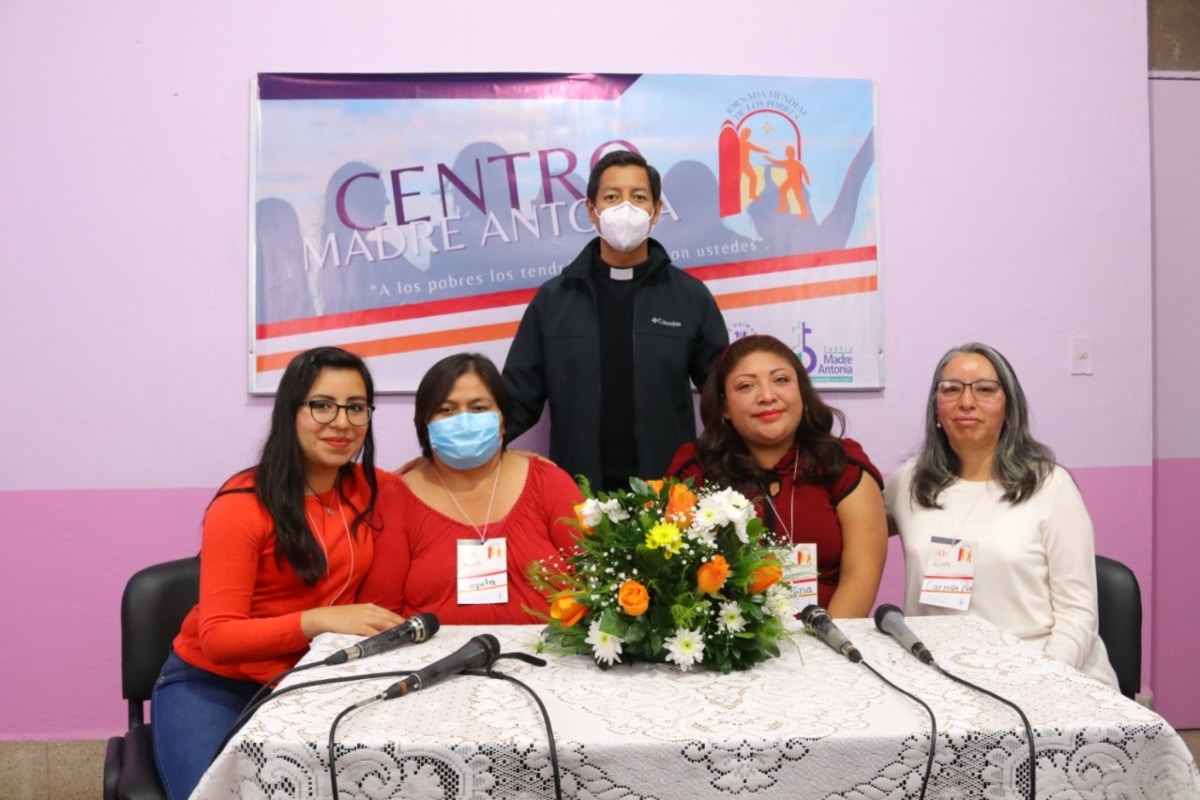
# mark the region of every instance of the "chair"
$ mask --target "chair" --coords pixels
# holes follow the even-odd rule
[[[1104,556],[1096,555],[1099,634],[1106,647],[1109,660],[1117,675],[1121,693],[1132,699],[1136,697],[1141,684],[1142,638],[1142,606],[1139,583],[1133,571],[1119,561]]]
[[[139,570],[127,582],[121,601],[121,658],[122,694],[128,703],[128,729],[125,734],[108,739],[104,767],[103,800],[164,800],[166,796],[156,769],[150,725],[145,722],[144,704],[149,701],[159,673],[184,618],[199,600],[199,559],[192,557],[156,564]]]

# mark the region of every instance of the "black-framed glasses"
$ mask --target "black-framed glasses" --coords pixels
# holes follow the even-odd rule
[[[936,391],[939,400],[952,401],[959,399],[966,389],[970,389],[975,399],[979,402],[989,402],[999,399],[1003,393],[1003,386],[999,381],[988,379],[981,379],[968,383],[953,379],[938,381]]]
[[[359,428],[368,424],[374,407],[364,403],[339,404],[329,400],[316,399],[305,402],[312,418],[316,422],[322,424],[333,423],[337,418],[341,410],[345,410],[348,423]]]

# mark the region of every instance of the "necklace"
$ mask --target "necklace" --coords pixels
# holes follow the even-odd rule
[[[346,516],[339,497],[336,497],[338,509],[342,519],[348,547],[350,564],[346,582],[336,595],[326,604],[331,606],[345,593],[353,578],[355,566],[354,538],[351,534]],[[321,530],[306,509],[305,516],[326,557],[326,574],[330,571],[329,551],[323,538]],[[326,507],[329,512],[329,516],[332,516],[332,507]]]
[[[799,451],[794,458],[791,490],[788,497],[789,517],[789,524],[785,525],[771,497],[778,494],[783,489],[778,481],[772,481],[765,498],[779,526],[783,528],[789,542],[794,542],[793,534],[794,526],[794,490],[798,473]]]
[[[970,506],[965,515],[960,519],[956,519],[950,514],[951,529],[951,539],[961,539],[960,535],[970,519],[980,505],[983,499],[988,495],[988,491],[991,481],[978,482],[982,484],[973,502]],[[975,482],[958,480],[963,485],[965,490],[966,485]]]
[[[432,465],[438,480],[463,518],[476,532],[482,542],[486,541],[486,537],[491,515],[503,458],[502,453],[495,469],[495,476],[484,523],[482,531],[467,514],[442,477],[436,463]]]
[[[333,509],[332,504],[328,504],[323,500],[318,492],[306,480],[305,485],[309,492],[315,497],[318,502],[325,510],[327,516],[332,517],[333,515]],[[340,509],[340,498],[338,498],[338,504]]]

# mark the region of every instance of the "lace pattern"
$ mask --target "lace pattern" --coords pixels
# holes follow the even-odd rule
[[[601,672],[583,656],[550,656],[546,669],[504,659],[495,667],[534,688],[548,708],[556,739],[564,797],[582,800],[668,800],[672,798],[819,798],[823,800],[898,800],[918,797],[930,743],[928,717],[920,707],[809,636],[797,635],[796,649],[751,670],[726,675],[640,663]],[[1200,799],[1200,774],[1182,740],[1161,717],[975,617],[916,617],[908,621],[945,669],[1013,701],[1025,711],[1036,733],[1038,797],[1056,800]],[[339,792],[342,798],[427,800],[553,797],[552,772],[542,719],[529,694],[507,681],[465,675],[451,677],[398,699],[369,704],[343,717],[337,729],[336,763]],[[1028,750],[1020,720],[1011,708],[949,680],[909,655],[865,619],[838,622],[874,668],[933,707],[938,721],[936,757],[926,797],[1010,800],[1028,792]],[[210,768],[192,798],[330,798],[327,742],[331,722],[340,711],[383,690],[396,678],[379,678],[286,693],[258,711]],[[452,652],[484,628],[445,626],[431,641],[336,667],[301,672],[284,684],[341,674],[418,669]],[[534,652],[538,626],[490,627],[506,651]],[[317,659],[357,641],[353,637],[323,635],[306,658]]]

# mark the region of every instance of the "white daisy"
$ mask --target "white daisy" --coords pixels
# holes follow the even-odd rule
[[[771,587],[764,593],[763,613],[782,619],[786,619],[795,613],[792,604],[790,587],[786,587],[781,583]]]
[[[698,502],[693,524],[697,526],[720,527],[729,522],[722,509],[722,499],[725,492],[714,492],[701,497]]]
[[[720,603],[718,614],[719,621],[722,629],[728,632],[735,633],[745,630],[746,622],[742,615],[740,605],[735,601]]]
[[[700,630],[683,629],[676,631],[675,635],[667,638],[664,643],[668,653],[666,660],[676,664],[681,670],[686,672],[694,664],[702,662],[704,647]]]
[[[591,622],[588,635],[585,641],[592,646],[594,657],[597,663],[604,662],[611,665],[615,662],[620,662],[623,640],[619,637],[605,632],[600,629],[600,620]]]

